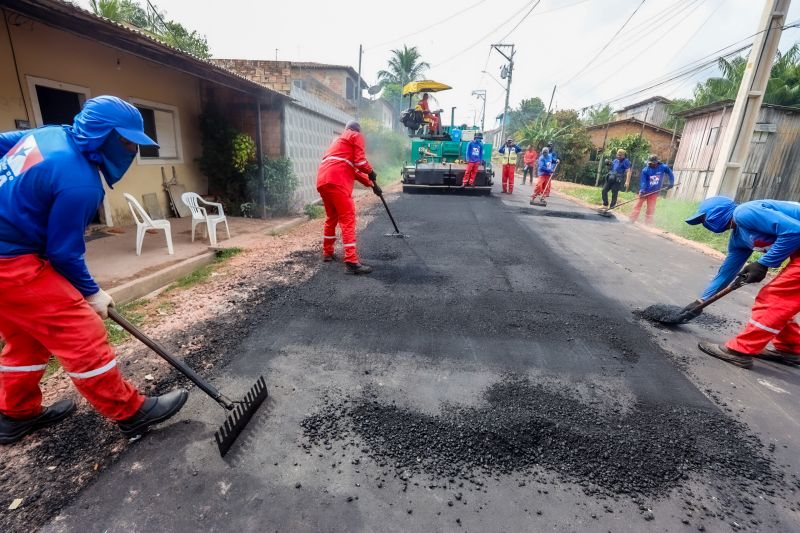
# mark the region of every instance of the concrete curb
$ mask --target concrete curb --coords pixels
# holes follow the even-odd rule
[[[112,288],[107,291],[114,299],[117,305],[124,304],[151,293],[189,274],[202,267],[214,262],[216,254],[213,250],[197,256],[192,257],[153,273]]]
[[[665,230],[636,223],[636,228],[694,249],[709,256],[722,260],[727,256],[712,247],[679,236]],[[599,209],[599,206],[591,204],[560,191],[553,189],[552,192],[561,198],[572,202],[581,206],[595,210]],[[619,215],[611,211],[611,215],[624,223],[627,223],[627,217]]]

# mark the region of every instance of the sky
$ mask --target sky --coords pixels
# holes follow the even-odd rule
[[[714,66],[639,93],[630,94],[697,60],[714,58],[722,48],[727,51],[750,42],[758,27],[765,0],[541,0],[433,0],[426,2],[388,2],[376,0],[311,0],[287,2],[244,0],[201,2],[190,0],[160,0],[154,3],[171,18],[207,37],[213,57],[307,61],[358,66],[358,45],[363,45],[362,76],[368,84],[376,84],[378,70],[385,68],[392,49],[415,45],[431,67],[425,77],[451,85],[454,89],[437,94],[438,106],[446,110],[444,123],[449,123],[450,108],[456,106],[456,123],[480,121],[481,101],[471,94],[475,89],[487,90],[486,129],[493,126],[504,105],[505,81],[500,79],[500,69],[506,59],[490,49],[493,42],[516,45],[509,107],[515,108],[522,99],[538,96],[548,105],[555,84],[554,109],[580,109],[609,101],[616,109],[657,94],[669,98],[690,97],[695,83],[715,74]],[[779,49],[784,50],[800,40],[800,28],[785,29]],[[800,20],[800,0],[796,0],[787,14],[787,23]],[[79,5],[88,8],[89,0],[78,0]]]

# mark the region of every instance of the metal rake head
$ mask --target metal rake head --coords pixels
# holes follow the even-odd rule
[[[244,428],[249,422],[255,412],[268,396],[268,393],[264,377],[260,376],[253,386],[241,401],[235,402],[235,406],[223,424],[215,433],[215,437],[221,456],[225,456],[237,438]]]

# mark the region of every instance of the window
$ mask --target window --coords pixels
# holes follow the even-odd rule
[[[751,143],[766,143],[770,132],[766,131],[754,131]]]
[[[719,127],[713,127],[709,130],[709,134],[706,145],[715,145],[718,137],[719,131]]]
[[[352,78],[348,77],[346,80],[346,99],[350,100],[354,100],[356,97],[355,92],[355,84]]]
[[[182,159],[179,119],[177,107],[132,98],[131,102],[139,110],[143,117],[145,133],[158,143],[159,147],[147,146],[140,146],[138,158],[140,163],[147,164],[158,164],[163,162],[180,163]]]
[[[46,79],[27,76],[29,93],[32,100],[35,120],[37,126],[52,125],[72,124],[75,116],[81,109],[86,100],[90,98],[90,92],[88,88]]]
[[[753,189],[757,183],[758,173],[746,172],[742,172],[742,183],[741,187],[744,189]]]

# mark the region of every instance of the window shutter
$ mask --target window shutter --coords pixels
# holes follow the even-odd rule
[[[154,115],[158,141],[160,147],[159,152],[159,157],[166,159],[178,159],[178,153],[174,113],[160,110],[154,110]]]

